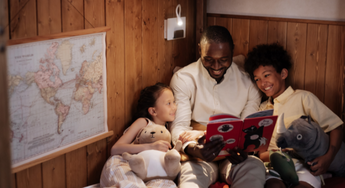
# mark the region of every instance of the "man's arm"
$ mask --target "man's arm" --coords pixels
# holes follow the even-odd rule
[[[193,86],[186,87],[188,86],[188,85],[184,79],[176,73],[172,77],[170,85],[174,93],[175,99],[177,105],[177,109],[175,119],[171,124],[170,129],[172,136],[172,141],[174,145],[179,138],[180,134],[181,134],[186,131],[190,131],[192,128],[190,127],[191,119],[191,102],[192,90],[191,90]],[[183,150],[186,146],[186,143],[183,144]]]
[[[258,111],[261,99],[261,95],[259,91],[255,85],[253,84],[251,84],[248,90],[248,97],[247,102],[243,110],[242,109],[241,118],[243,119],[249,115]]]

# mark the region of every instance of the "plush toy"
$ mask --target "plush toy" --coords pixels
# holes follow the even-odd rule
[[[300,118],[293,121],[287,130],[283,122],[284,114],[283,114],[278,117],[277,139],[277,143],[278,147],[285,148],[293,148],[296,153],[306,161],[304,162],[309,162],[320,156],[324,155],[328,151],[329,143],[329,136],[322,129],[319,125],[311,120],[310,116],[303,116]],[[345,145],[342,141],[342,144],[334,159],[327,170],[336,176],[345,177]]]
[[[139,153],[135,155],[132,155],[126,152],[122,153],[122,157],[129,162],[130,167],[133,172],[145,182],[154,179],[167,179],[174,180],[177,176],[180,171],[181,166],[180,159],[180,155],[178,151],[181,149],[182,145],[181,141],[178,141],[173,149],[166,152],[155,150],[146,150]],[[153,124],[147,126],[139,132],[136,138],[135,143],[139,144],[152,143],[156,141],[161,140],[167,141],[171,144],[171,135],[169,131],[165,127],[160,125]]]
[[[296,172],[294,163],[292,159],[286,152],[276,151],[270,151],[269,158],[270,156],[270,162],[269,169],[269,173],[274,176],[279,177],[288,185],[293,184],[291,185],[295,185],[299,184],[299,179]]]

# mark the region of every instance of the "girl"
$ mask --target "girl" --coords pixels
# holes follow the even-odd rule
[[[131,154],[136,154],[142,151],[152,149],[159,150],[165,152],[172,148],[169,142],[163,141],[159,141],[149,144],[132,144],[136,136],[140,131],[143,128],[148,125],[153,123],[165,126],[167,122],[172,122],[175,118],[176,106],[173,93],[170,87],[161,83],[154,84],[156,85],[145,87],[141,92],[138,102],[136,115],[134,117],[135,120],[130,127],[126,129],[124,133],[120,138],[113,146],[111,150],[111,156],[106,163],[103,169],[100,182],[101,187],[110,187],[108,186],[122,187],[126,186],[131,187],[177,187],[173,181],[169,180],[158,179],[149,181],[145,184],[142,180],[133,173],[130,168],[127,161],[123,159],[121,155],[123,152],[127,152]]]

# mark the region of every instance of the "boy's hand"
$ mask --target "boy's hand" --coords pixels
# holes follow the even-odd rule
[[[201,131],[193,130],[191,131],[186,131],[180,134],[179,139],[180,140],[182,141],[182,145],[183,144],[186,142],[190,141],[194,141],[198,138],[204,135],[204,131]]]
[[[230,155],[231,156],[226,156],[227,159],[233,164],[238,164],[246,160],[248,156],[248,153],[243,151],[243,150],[236,147],[237,148],[231,149],[233,150],[227,149],[227,151]]]
[[[155,142],[150,144],[151,148],[152,149],[161,151],[166,152],[170,149],[171,149],[171,146],[169,142],[161,140],[159,140]]]
[[[316,176],[324,174],[328,169],[330,165],[333,160],[331,157],[326,154],[327,155],[325,155],[318,157],[312,161],[311,162],[307,162],[308,165],[310,165],[310,170],[312,175]]]

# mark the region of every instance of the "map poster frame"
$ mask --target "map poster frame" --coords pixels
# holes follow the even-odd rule
[[[108,131],[107,118],[106,44],[106,31],[110,31],[109,27],[96,28],[62,33],[47,36],[43,36],[7,41],[7,61],[10,125],[12,173],[14,173],[54,158],[112,135],[113,131]]]

